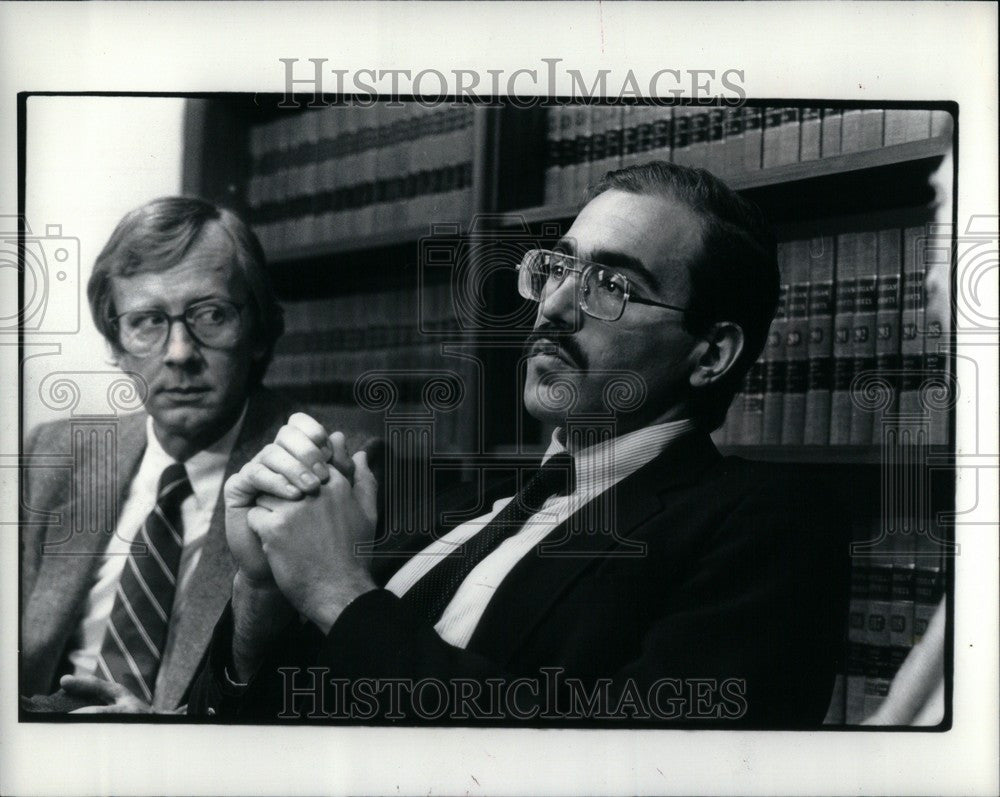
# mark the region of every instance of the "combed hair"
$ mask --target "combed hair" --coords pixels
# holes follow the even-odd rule
[[[251,386],[262,380],[272,356],[274,347],[284,330],[283,312],[274,295],[263,250],[257,238],[247,225],[233,212],[201,199],[186,197],[165,197],[153,200],[131,211],[122,218],[97,258],[87,286],[87,295],[94,323],[116,353],[121,353],[112,320],[117,314],[113,300],[112,279],[142,273],[165,271],[178,264],[201,238],[208,224],[216,224],[227,234],[233,245],[233,263],[237,274],[242,277],[250,295],[251,325],[255,346],[263,345],[267,354],[259,361],[255,362],[250,374]]]
[[[701,396],[698,409],[700,419],[713,430],[723,423],[727,410],[745,375],[762,351],[777,307],[780,280],[775,237],[764,215],[756,205],[742,197],[708,171],[655,160],[609,172],[591,190],[587,201],[609,190],[671,198],[684,203],[700,216],[703,222],[701,255],[687,266],[693,292],[683,321],[688,331],[697,334],[724,320],[738,324],[744,332],[744,350],[728,377]]]

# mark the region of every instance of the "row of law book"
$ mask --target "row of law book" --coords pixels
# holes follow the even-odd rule
[[[779,305],[762,354],[747,374],[716,440],[728,445],[871,445],[893,440],[902,417],[929,444],[945,444],[949,438],[948,400],[947,353],[949,326],[949,265],[923,227],[893,228],[782,242],[778,249],[781,286]]]
[[[268,254],[417,227],[436,221],[461,221],[468,217],[472,203],[472,167],[474,156],[474,107],[459,105],[430,106],[414,102],[386,102],[367,107],[340,105],[283,115],[251,127],[249,145],[252,172],[247,184],[247,199],[254,228]]]
[[[704,168],[722,177],[732,177],[770,168],[895,145],[948,134],[952,118],[944,111],[897,109],[851,109],[808,107],[729,107],[634,105],[615,106],[579,104],[548,108],[544,197],[547,205],[577,203],[606,172],[645,161],[660,160]]]
[[[843,674],[838,678],[826,723],[857,725],[872,717],[886,699],[896,674],[914,646],[922,639],[945,594],[947,544],[934,538],[932,529],[919,529],[915,527],[890,533],[872,550],[855,551],[852,560],[850,595]]]
[[[458,326],[453,313],[450,284],[425,287],[418,305],[413,286],[392,288],[359,296],[345,295],[286,304],[286,332],[278,342],[265,384],[304,404],[324,407],[355,431],[363,430],[373,435],[386,436],[386,424],[401,416],[425,416],[433,421],[436,451],[461,450],[468,446],[476,408],[479,375],[473,360],[444,351],[441,334],[455,331]],[[366,388],[356,385],[360,376],[390,371],[392,376],[378,377]],[[444,336],[454,342],[454,333]],[[391,395],[390,405],[382,404]]]

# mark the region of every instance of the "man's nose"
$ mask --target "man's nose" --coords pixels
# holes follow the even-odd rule
[[[579,322],[577,318],[578,294],[578,281],[576,273],[569,273],[559,285],[545,294],[540,303],[540,315],[550,321],[559,321],[575,327]]]
[[[178,319],[171,324],[165,346],[164,361],[169,364],[184,364],[196,358],[199,354],[197,341],[192,337],[185,324]]]

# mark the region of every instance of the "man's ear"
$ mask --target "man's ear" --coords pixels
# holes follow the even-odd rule
[[[124,370],[121,365],[121,355],[114,345],[109,341],[105,339],[105,347],[107,358],[106,360],[107,364]]]
[[[744,334],[742,328],[736,323],[724,321],[713,324],[704,335],[698,349],[696,362],[689,379],[692,387],[702,388],[718,382],[733,370],[744,349]]]

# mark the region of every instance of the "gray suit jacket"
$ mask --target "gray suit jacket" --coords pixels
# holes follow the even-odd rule
[[[116,524],[117,517],[146,446],[146,413],[142,411],[117,418],[117,433],[109,433],[108,425],[89,427],[64,420],[35,428],[25,446],[25,466],[22,471],[21,562],[20,692],[25,695],[47,694],[58,688],[58,677],[65,672],[66,656],[85,607],[85,602]],[[224,523],[225,509],[221,496],[215,507],[202,556],[188,588],[188,606],[176,630],[177,646],[156,701],[157,707],[172,708],[181,703],[230,594],[235,567],[226,543]],[[273,438],[292,410],[287,403],[263,388],[251,395],[244,423],[229,460],[225,476],[233,474]]]

